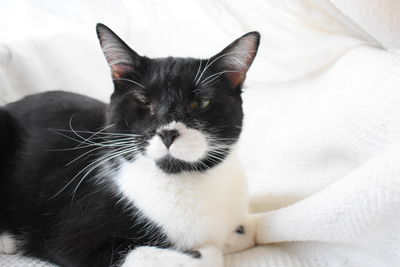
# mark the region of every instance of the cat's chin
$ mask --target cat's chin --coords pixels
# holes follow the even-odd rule
[[[196,162],[188,162],[175,158],[170,155],[168,155],[158,160],[156,160],[156,164],[158,168],[159,168],[166,173],[171,174],[178,174],[182,172],[204,172],[214,167],[219,164],[224,160],[227,155],[223,155],[218,159],[214,159],[206,157]]]
[[[202,171],[206,170],[205,165],[203,168],[199,168],[200,163],[183,161],[174,157],[170,155],[168,155],[156,161],[156,164],[160,169],[169,174],[176,174],[182,172],[198,171]]]

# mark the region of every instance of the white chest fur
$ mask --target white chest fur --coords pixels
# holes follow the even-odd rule
[[[236,227],[242,223],[247,213],[247,188],[245,180],[235,153],[232,153],[223,163],[204,173],[187,173],[175,175],[169,175],[159,169],[151,159],[142,156],[132,163],[124,163],[117,178],[117,182],[119,189],[126,198],[134,203],[144,214],[162,227],[170,238],[178,248],[183,249],[196,248],[205,244],[212,244],[222,248],[223,244],[230,234],[234,232]]]

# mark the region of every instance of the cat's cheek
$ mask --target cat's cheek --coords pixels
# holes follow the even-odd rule
[[[164,157],[168,154],[168,150],[164,144],[161,139],[158,135],[156,135],[149,140],[149,145],[146,150],[146,154],[148,157],[153,159],[156,160],[160,159]]]

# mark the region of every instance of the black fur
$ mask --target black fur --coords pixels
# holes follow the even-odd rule
[[[206,66],[199,68],[200,60],[188,58],[174,58],[152,59],[141,57],[127,46],[112,31],[100,24],[97,29],[101,43],[114,42],[116,51],[104,51],[111,66],[115,88],[109,105],[84,96],[65,92],[50,92],[29,96],[19,101],[7,105],[0,110],[0,232],[8,231],[20,240],[20,249],[24,254],[44,259],[62,266],[106,266],[117,265],[123,260],[126,253],[135,247],[145,245],[167,248],[175,247],[164,232],[149,218],[144,217],[133,204],[124,203],[114,188],[112,176],[119,164],[115,157],[90,172],[84,168],[105,155],[117,151],[118,147],[112,143],[113,133],[124,134],[137,134],[136,141],[140,144],[135,152],[119,155],[133,161],[136,155],[144,152],[148,139],[152,137],[159,126],[174,120],[183,122],[190,127],[204,131],[227,146],[234,143],[239,136],[243,118],[241,92],[244,77],[222,75],[206,86],[194,83],[194,76]],[[201,164],[192,164],[168,157],[156,163],[164,172],[173,173],[185,171],[203,171],[216,165],[230,152],[227,148],[219,159],[206,157]],[[225,70],[218,60],[204,72],[205,77]],[[192,103],[206,98],[211,101],[209,107],[197,109]],[[93,150],[93,142],[105,142],[109,145]],[[255,39],[255,50],[258,45],[258,33],[252,33]]]
[[[104,125],[105,104],[83,96],[64,92],[50,92],[27,97],[18,102],[7,105],[1,115],[1,121],[10,123],[10,113],[14,121],[7,129],[18,129],[22,142],[17,150],[11,154],[16,154],[7,168],[14,170],[0,178],[0,219],[3,229],[23,240],[21,249],[25,254],[45,259],[62,266],[109,266],[121,260],[124,252],[135,246],[145,244],[162,247],[170,247],[167,237],[155,225],[151,231],[145,232],[146,226],[151,221],[143,219],[132,207],[128,210],[108,186],[97,186],[91,178],[81,184],[73,200],[71,194],[81,177],[80,175],[61,195],[53,196],[62,188],[92,159],[89,157],[65,167],[72,160],[92,148],[84,148],[76,150],[59,150],[75,147],[78,143],[53,131],[52,129],[70,129],[69,123],[72,115],[74,130],[96,131]],[[66,133],[70,138],[77,138],[76,136]],[[18,140],[12,140],[12,144]]]

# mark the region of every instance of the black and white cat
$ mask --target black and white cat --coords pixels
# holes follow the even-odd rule
[[[254,245],[256,237],[256,217],[249,214],[246,182],[236,152],[236,145],[241,131],[243,115],[241,93],[246,74],[256,55],[260,38],[256,31],[245,34],[216,55],[206,60],[173,57],[152,59],[140,56],[126,45],[117,35],[104,25],[98,23],[97,31],[101,46],[111,69],[115,88],[109,105],[81,95],[63,92],[50,92],[30,96],[0,108],[0,234],[4,252],[17,251],[22,254],[41,258],[62,266],[112,266],[135,267],[154,266],[223,267],[223,254],[248,248]]]

